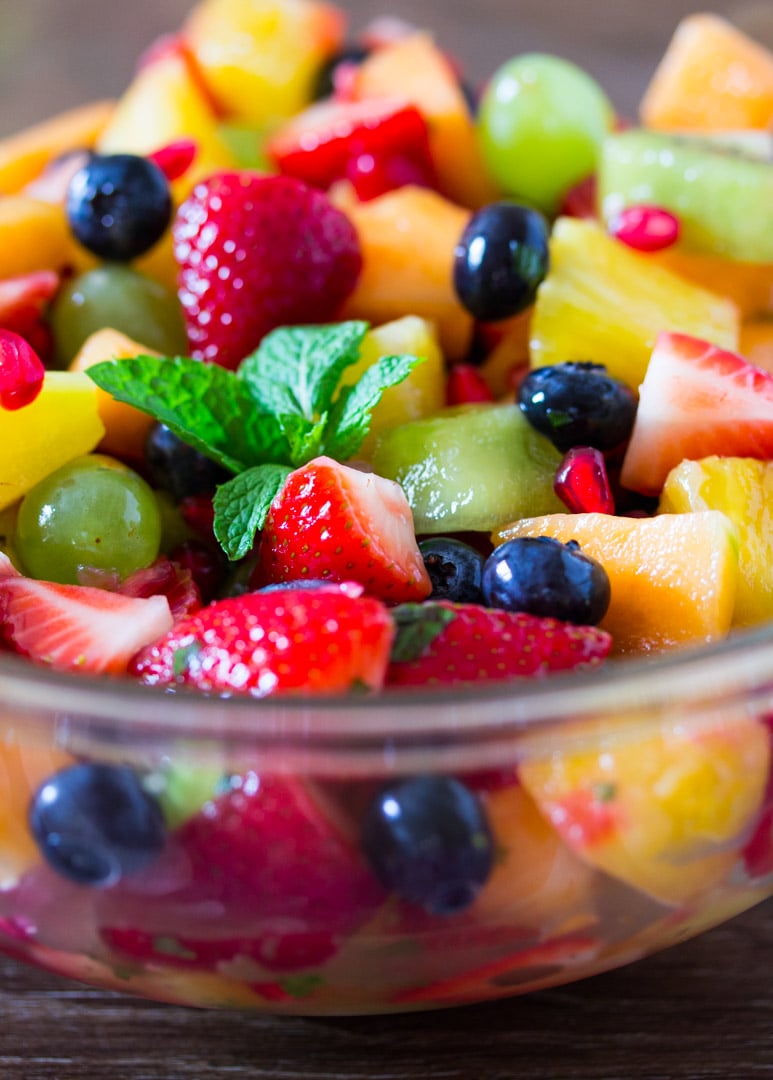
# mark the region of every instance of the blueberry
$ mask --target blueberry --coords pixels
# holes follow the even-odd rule
[[[453,538],[437,537],[420,542],[419,548],[432,585],[431,600],[446,600],[459,603],[482,603],[481,581],[482,571],[485,560],[484,556],[469,545]]]
[[[637,396],[627,385],[609,375],[604,365],[579,361],[571,361],[532,370],[521,382],[518,394],[518,405],[533,427],[551,440],[559,451],[565,452],[577,446],[589,446],[602,451],[611,450],[625,442],[630,436],[637,408]]]
[[[608,576],[602,565],[583,553],[575,540],[565,544],[551,537],[517,537],[502,544],[489,556],[484,567],[482,585],[485,604],[490,607],[526,612],[536,616],[553,618],[580,625],[597,625],[607,611],[610,600],[610,584]]]
[[[150,430],[145,443],[145,461],[151,483],[156,487],[168,492],[177,503],[189,496],[210,494],[220,484],[231,478],[229,472],[185,442],[164,424],[157,423]]]
[[[85,247],[103,259],[122,262],[132,260],[153,246],[165,232],[171,219],[172,201],[168,182],[159,167],[147,158],[129,154],[103,155],[93,154],[71,179],[66,196],[66,212],[72,232]]]
[[[329,588],[334,583],[330,580],[305,578],[282,582],[273,583],[263,586],[255,591],[261,593],[271,593],[283,591],[290,589],[311,590],[323,587]]]
[[[363,851],[375,874],[387,889],[434,914],[447,915],[462,911],[471,904],[491,873],[494,861],[494,840],[480,800],[458,780],[437,776],[417,776],[394,783],[381,790],[366,811],[362,833]]]
[[[497,321],[516,315],[534,303],[537,289],[547,273],[549,262],[548,238],[549,231],[546,219],[537,211],[513,202],[503,201],[485,207],[471,217],[455,250],[453,273],[454,285],[459,299],[475,318],[484,321]]]
[[[154,860],[164,846],[166,832],[162,813],[157,801],[144,790],[135,772],[125,766],[81,763],[64,769],[49,778],[39,789],[33,798],[29,817],[31,831],[45,859],[61,875],[80,884],[99,886],[113,885],[126,875],[142,869]]]
[[[365,46],[354,43],[345,45],[342,49],[326,60],[316,75],[312,95],[312,100],[319,100],[328,98],[333,95],[336,89],[336,71],[342,64],[359,65],[370,55],[370,49]]]

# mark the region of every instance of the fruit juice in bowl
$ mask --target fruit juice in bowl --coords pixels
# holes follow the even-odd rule
[[[480,101],[470,104],[455,68],[429,30],[380,22],[353,36],[340,9],[312,0],[200,0],[178,33],[149,49],[120,100],[82,107],[0,143],[0,634],[0,948],[13,956],[97,985],[194,1006],[308,1014],[389,1012],[483,1001],[574,980],[633,960],[712,926],[769,896],[773,886],[772,686],[769,510],[773,454],[773,163],[773,55],[719,17],[696,14],[680,24],[645,94],[637,127],[621,125],[605,92],[589,75],[556,55],[519,54],[492,74]],[[718,89],[718,69],[746,75]]]

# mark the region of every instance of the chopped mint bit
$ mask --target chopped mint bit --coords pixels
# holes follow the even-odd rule
[[[322,976],[312,973],[307,974],[303,974],[288,976],[281,980],[279,984],[286,993],[293,998],[300,999],[311,996],[316,990],[324,986],[324,980]]]
[[[254,467],[243,472],[217,489],[214,500],[214,529],[216,538],[230,560],[235,561],[247,555],[253,546],[256,534],[262,528],[272,501],[281,489],[292,470],[287,466],[276,464],[268,464]]]
[[[201,651],[201,643],[194,640],[189,645],[181,647],[175,650],[173,657],[173,674],[178,677],[184,675],[190,670],[192,663],[198,656]]]
[[[172,936],[164,935],[158,935],[153,938],[153,945],[154,951],[160,954],[191,960],[196,960],[196,954],[182,944],[179,940]]]
[[[391,662],[404,662],[418,659],[430,644],[456,616],[453,610],[436,604],[407,603],[397,606],[392,612],[392,616],[395,621],[397,630],[391,653]]]
[[[613,801],[617,794],[617,785],[612,782],[605,782],[601,781],[593,784],[593,794],[596,800],[601,803],[607,803]]]

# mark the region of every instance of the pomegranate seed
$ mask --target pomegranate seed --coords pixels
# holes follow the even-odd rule
[[[590,175],[570,188],[564,196],[559,212],[560,216],[568,216],[580,219],[594,219],[598,218],[597,209],[597,181],[595,175]]]
[[[198,144],[192,139],[183,138],[168,144],[148,155],[149,160],[153,161],[163,172],[167,180],[171,182],[180,178],[188,171],[198,152]]]
[[[617,239],[633,249],[644,252],[654,252],[670,247],[677,242],[680,232],[680,223],[678,218],[665,209],[653,206],[631,206],[622,210],[610,221],[610,232]]]
[[[16,410],[32,403],[42,389],[45,372],[44,366],[38,355],[24,338],[10,330],[0,329],[0,407],[9,410]]]
[[[488,385],[483,377],[475,367],[469,364],[460,363],[452,367],[449,373],[446,386],[446,401],[449,406],[471,403],[492,402],[494,397]]]
[[[554,483],[554,491],[572,513],[592,513],[615,514],[615,507],[603,455],[599,450],[589,447],[576,447],[567,452],[557,470]]]
[[[204,604],[213,599],[224,579],[225,571],[223,561],[213,548],[198,540],[190,539],[184,541],[174,549],[171,555],[172,560],[189,573],[199,592]]]

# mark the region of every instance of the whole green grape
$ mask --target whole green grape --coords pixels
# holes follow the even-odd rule
[[[16,527],[15,545],[26,573],[40,579],[66,584],[92,583],[99,573],[123,579],[136,570],[151,564],[158,555],[161,536],[161,517],[153,490],[136,472],[107,455],[92,454],[77,458],[56,470],[30,490],[21,502]]]
[[[555,215],[563,195],[574,185],[595,171],[602,141],[614,124],[614,110],[604,92],[591,76],[569,61],[548,54],[530,53],[514,58],[499,68],[486,88],[479,110],[477,128],[484,159],[489,172],[506,194],[516,197],[551,216]]]
[[[51,321],[57,361],[63,368],[69,365],[86,339],[93,333],[106,327],[118,330],[145,346],[164,355],[187,355],[188,345],[181,306],[176,295],[159,283],[129,267],[117,264],[105,264],[75,277],[61,289],[52,307]]]

